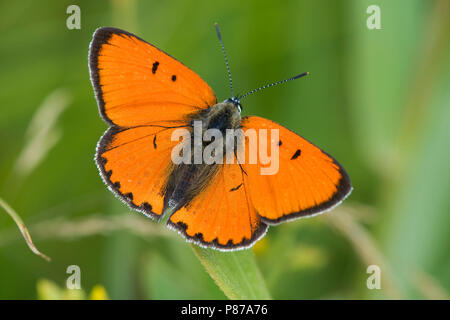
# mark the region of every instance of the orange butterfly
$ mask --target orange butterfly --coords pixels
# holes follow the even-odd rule
[[[349,177],[341,165],[329,155],[297,134],[270,120],[253,116],[240,117],[242,97],[232,97],[219,104],[213,90],[195,73],[177,60],[133,34],[114,28],[101,28],[96,30],[90,45],[89,62],[91,79],[95,92],[101,116],[110,126],[97,145],[96,162],[103,179],[111,191],[132,208],[158,221],[165,215],[169,227],[178,230],[187,240],[202,246],[225,250],[230,250],[250,247],[266,233],[268,226],[330,210],[346,198],[352,189]],[[201,121],[206,129],[214,128],[224,132],[228,129],[276,129],[278,134],[279,169],[275,174],[261,175],[262,162],[250,163],[240,160],[236,153],[230,155],[236,162],[220,164],[174,164],[172,160],[172,150],[179,142],[172,139],[173,131],[183,128],[193,133],[193,120]],[[306,74],[269,85],[273,85],[297,78]],[[245,151],[245,157],[249,156],[250,149]],[[218,27],[217,32],[223,48]]]

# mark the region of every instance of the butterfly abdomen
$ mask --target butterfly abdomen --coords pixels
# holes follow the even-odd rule
[[[208,187],[209,183],[213,181],[216,174],[219,168],[216,164],[209,165],[203,164],[183,164],[175,166],[168,179],[168,182],[165,187],[165,195],[164,199],[165,207],[171,206],[174,212],[180,208],[189,204],[195,197]]]

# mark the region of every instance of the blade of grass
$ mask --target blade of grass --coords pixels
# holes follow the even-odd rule
[[[265,282],[258,268],[252,250],[247,250],[228,252],[222,252],[217,250],[201,248],[193,243],[192,247],[196,255],[209,274],[229,299],[271,299]],[[159,222],[164,225],[172,213],[172,209],[168,208],[163,214]]]
[[[33,245],[32,239],[28,231],[28,230],[20,217],[1,197],[0,199],[0,205],[9,215],[14,221],[18,227],[22,234],[27,244],[32,252],[46,260],[48,261],[52,260],[49,257],[39,251],[34,244]]]
[[[92,236],[109,234],[115,232],[122,231],[126,231],[147,240],[153,237],[169,237],[174,236],[170,231],[153,224],[148,224],[148,219],[142,216],[129,214],[129,212],[124,212],[123,215],[106,216],[94,213],[88,218],[69,220],[58,218],[42,221],[29,226],[29,230],[33,233],[34,239],[41,240],[53,240],[57,239],[66,240],[80,239]],[[0,235],[0,247],[8,245],[17,239],[12,232],[2,232]]]
[[[434,278],[429,274],[419,269],[414,273],[413,282],[418,291],[427,299],[436,300],[449,300],[449,295],[446,291],[444,287]]]
[[[421,269],[433,276],[438,276],[434,271],[448,255],[446,248],[443,244],[448,243],[448,209],[450,204],[448,196],[450,171],[448,164],[450,145],[450,133],[448,123],[450,115],[448,86],[450,42],[449,3],[445,1],[435,1],[424,21],[424,33],[418,40],[422,49],[414,65],[414,72],[416,76],[412,78],[402,120],[399,124],[398,135],[396,140],[399,157],[395,181],[385,181],[380,190],[385,190],[384,203],[387,213],[380,230],[380,237],[387,257],[395,269],[394,271],[409,298],[418,298],[422,296],[411,280],[415,278],[414,270]]]
[[[30,122],[29,126],[26,133],[26,142],[16,162],[13,170],[22,179],[30,174],[45,158],[53,147],[58,143],[61,138],[61,132],[57,125],[61,115],[69,105],[71,98],[66,89],[58,88],[49,94],[38,108]]]
[[[258,268],[252,250],[247,250],[228,252],[223,252],[216,250],[202,248],[193,244],[192,247],[196,255],[209,274],[229,299],[270,299],[270,295],[264,280]],[[165,224],[172,214],[172,209],[168,208],[163,214],[160,222]]]
[[[271,298],[265,282],[258,268],[252,250],[247,250],[228,252],[223,252],[216,250],[202,248],[196,245],[192,245],[194,252],[210,275],[229,299],[256,299],[267,300]]]

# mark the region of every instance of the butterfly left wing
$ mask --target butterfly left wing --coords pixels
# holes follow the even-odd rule
[[[197,74],[180,62],[137,36],[119,29],[107,27],[96,29],[90,47],[89,62],[91,81],[95,91],[101,115],[108,124],[124,127],[132,127],[145,124],[154,123],[158,121],[181,120],[185,115],[213,105],[217,102],[214,92]]]
[[[260,162],[253,164],[246,162],[243,166],[248,176],[250,197],[256,211],[263,221],[268,224],[275,224],[301,217],[313,215],[331,209],[345,199],[350,193],[352,189],[350,179],[342,166],[329,155],[305,139],[286,128],[272,121],[259,117],[252,116],[243,118],[241,124],[244,131],[248,129],[257,129],[278,130],[279,140],[275,142],[279,149],[279,164],[278,171],[272,175],[262,175],[261,170],[264,166]],[[252,151],[246,147],[246,159],[248,159],[248,153]]]
[[[263,236],[267,229],[267,225],[261,221],[251,202],[248,187],[248,178],[237,162],[233,164],[223,164],[208,186],[186,206],[181,208],[172,215],[168,222],[169,227],[176,229],[188,240],[205,247],[211,247],[223,250],[230,250],[248,247]]]
[[[177,142],[171,142],[171,134],[176,128],[189,125],[186,119],[188,115],[215,104],[217,100],[213,91],[198,75],[180,62],[135,35],[116,28],[100,28],[95,31],[90,47],[89,56],[90,73],[100,112],[103,118],[110,126],[97,145],[96,162],[103,179],[112,191],[123,201],[133,208],[155,218],[162,214],[163,206],[163,197],[161,191],[167,178],[167,169],[171,160],[171,150]]]

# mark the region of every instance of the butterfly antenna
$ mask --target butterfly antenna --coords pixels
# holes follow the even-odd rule
[[[223,43],[221,35],[219,28],[218,23],[215,23],[215,26],[218,38],[219,39],[222,50],[225,60],[228,76],[230,85],[230,89],[231,97],[234,97],[232,79],[231,74],[227,57],[225,49]]]
[[[267,88],[281,84],[286,82],[300,78],[309,74],[309,72],[304,72],[304,73],[297,75],[293,77],[276,82],[265,85],[256,89],[250,91],[245,94],[238,97],[238,100],[241,100],[246,97],[254,93]]]

